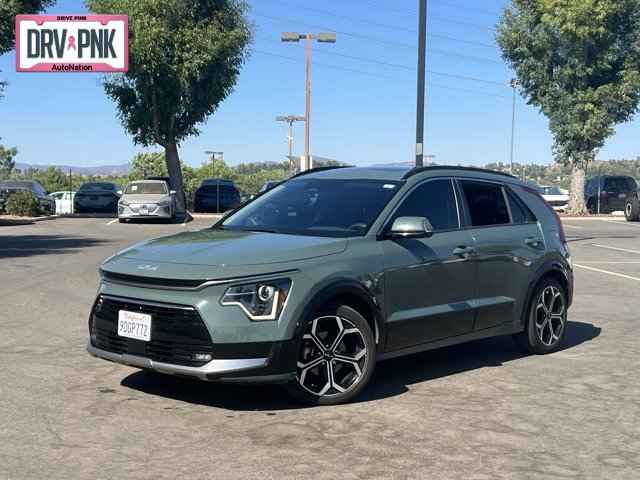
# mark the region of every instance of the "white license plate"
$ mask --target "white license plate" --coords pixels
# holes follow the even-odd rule
[[[151,327],[152,319],[151,315],[135,312],[120,310],[118,316],[118,336],[149,342],[151,339]]]

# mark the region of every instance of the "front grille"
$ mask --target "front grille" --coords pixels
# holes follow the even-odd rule
[[[196,353],[213,355],[213,347],[210,335],[198,312],[190,307],[150,305],[132,300],[100,296],[95,304],[90,323],[93,346],[117,354],[130,354],[148,358],[155,361],[186,366],[199,367],[208,362],[193,360]],[[151,341],[147,342],[117,336],[118,310],[124,310],[148,314],[152,315]]]
[[[185,279],[169,279],[123,274],[101,270],[101,275],[105,280],[117,283],[124,283],[152,287],[179,288],[197,288],[207,281],[206,279],[187,280]]]
[[[558,207],[562,206],[567,205],[568,201],[561,201],[563,200],[558,201],[554,200],[555,201],[551,201],[547,202],[552,206],[556,206]]]

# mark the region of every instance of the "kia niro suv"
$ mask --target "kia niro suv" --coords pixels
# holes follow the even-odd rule
[[[567,310],[572,302],[573,278],[571,257],[560,220],[535,189],[507,175],[473,168],[427,167],[410,170],[386,168],[326,168],[302,173],[256,197],[208,229],[141,242],[104,261],[98,295],[90,315],[88,352],[97,357],[134,367],[215,382],[283,383],[295,398],[311,404],[338,404],[355,398],[369,383],[377,361],[493,336],[513,335],[518,345],[534,354],[547,354],[560,348],[567,330]]]

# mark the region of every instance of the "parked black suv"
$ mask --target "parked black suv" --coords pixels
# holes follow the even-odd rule
[[[74,213],[92,213],[96,212],[103,213],[117,213],[118,209],[118,202],[122,193],[119,186],[110,182],[90,182],[82,185],[74,197]]]
[[[215,179],[204,179],[195,193],[194,202],[194,211],[199,213],[204,212],[221,213],[235,208],[239,206],[241,202],[241,197],[239,191],[231,180]]]
[[[627,221],[633,221],[635,222],[640,221],[640,188],[628,194],[625,207],[625,216]]]
[[[634,192],[638,189],[637,181],[632,177],[628,176],[616,176],[602,175],[590,178],[587,182],[585,188],[585,197],[587,208],[590,213],[611,213],[615,211],[625,211],[628,195]]]

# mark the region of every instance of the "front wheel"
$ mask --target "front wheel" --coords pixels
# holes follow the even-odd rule
[[[627,221],[631,222],[635,222],[640,221],[640,202],[636,197],[627,202],[625,209],[625,217]]]
[[[555,280],[551,278],[543,279],[537,288],[528,310],[528,315],[524,331],[514,336],[517,344],[526,352],[537,354],[546,354],[554,352],[560,348],[565,335],[567,323],[567,304],[566,293],[561,285]]]
[[[355,398],[367,385],[373,373],[376,360],[376,346],[374,336],[368,323],[359,313],[350,307],[342,305],[324,310],[304,325],[297,363],[296,379],[286,386],[289,392],[297,400],[314,405],[332,405],[345,403]]]

